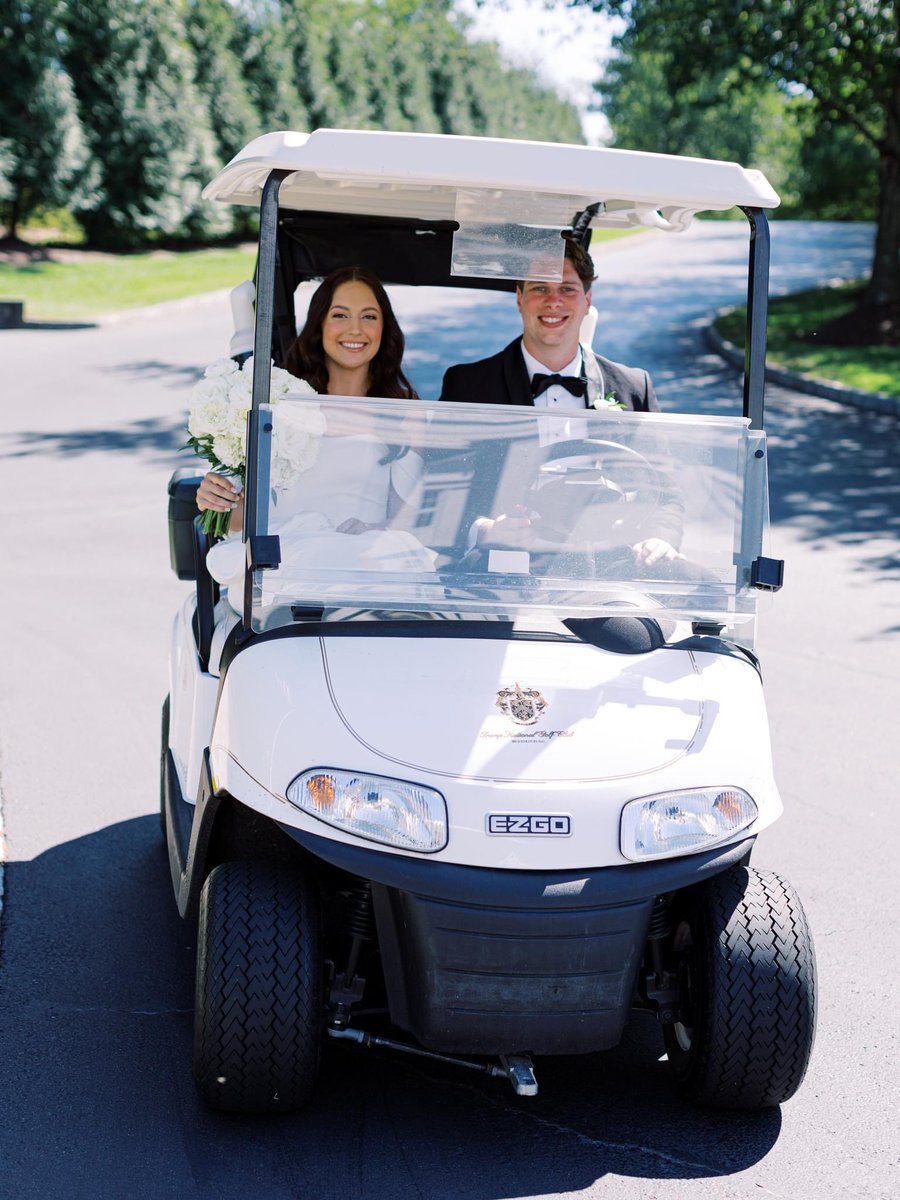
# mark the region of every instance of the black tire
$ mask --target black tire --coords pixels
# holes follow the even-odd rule
[[[737,866],[678,896],[673,907],[673,945],[681,991],[680,1022],[663,1028],[669,1062],[680,1090],[695,1103],[723,1108],[755,1109],[778,1105],[791,1097],[803,1081],[813,1045],[815,1029],[815,960],[811,936],[800,900],[791,886],[777,875]]]
[[[321,1033],[321,978],[318,906],[314,889],[300,872],[284,866],[262,862],[230,862],[213,869],[201,892],[198,938],[193,1065],[195,1081],[206,1103],[216,1110],[243,1113],[290,1111],[309,1101],[317,1078]]]
[[[167,825],[165,791],[169,737],[170,715],[170,697],[167,696],[162,706],[161,723],[160,789],[160,821],[163,840],[167,840]]]

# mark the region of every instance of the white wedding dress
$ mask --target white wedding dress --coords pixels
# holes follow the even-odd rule
[[[432,573],[435,555],[414,536],[404,530],[384,529],[393,492],[406,505],[417,505],[423,465],[421,455],[409,449],[401,457],[385,462],[390,447],[368,436],[321,436],[316,460],[285,488],[277,489],[270,511],[269,532],[280,537],[282,565],[278,571],[264,572],[264,603],[272,603],[289,595],[296,579],[309,571],[368,571]],[[213,546],[207,556],[207,568],[219,583],[233,587],[243,579],[244,547],[239,533]],[[337,531],[345,522],[354,520],[378,528],[359,533]]]

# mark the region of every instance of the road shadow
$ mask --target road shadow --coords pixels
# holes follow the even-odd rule
[[[203,376],[203,370],[197,366],[156,359],[147,359],[120,363],[100,369],[104,373],[123,377],[129,380],[145,380],[149,379],[170,382],[190,384],[198,382]]]
[[[180,417],[154,417],[125,422],[115,426],[93,429],[81,427],[67,430],[10,433],[0,454],[0,458],[16,459],[32,456],[70,456],[100,452],[134,455],[147,453],[168,457],[183,447],[187,435],[185,419]]]
[[[900,421],[897,417],[834,404],[803,402],[796,394],[782,388],[767,388],[771,448],[770,459],[772,522],[787,523],[806,541],[817,545],[831,542],[862,547],[876,540],[882,547],[864,559],[864,566],[896,576],[900,571],[900,488],[895,467],[900,457]],[[896,552],[883,552],[885,538],[899,547]]]
[[[860,556],[857,567],[892,578],[900,577],[900,487],[895,466],[900,459],[900,420],[895,416],[827,401],[769,383],[766,387],[765,423],[769,442],[770,515],[773,525],[786,524],[807,543],[823,550],[829,545],[872,546],[872,553]],[[654,377],[664,411],[722,415],[741,415],[743,376],[703,345],[701,323],[673,334],[673,360],[660,362]]]
[[[718,1179],[746,1170],[766,1155],[780,1134],[781,1113],[743,1114],[703,1112],[687,1107],[676,1096],[661,1056],[661,1038],[653,1022],[632,1025],[620,1047],[603,1055],[537,1061],[541,1094],[532,1101],[516,1098],[506,1084],[437,1065],[329,1045],[317,1098],[305,1112],[273,1119],[216,1116],[201,1106],[190,1078],[193,949],[191,932],[176,915],[157,815],[128,820],[56,847],[31,861],[7,866],[0,994],[0,1160],[5,1164],[0,1192],[22,1200],[50,1196],[87,1200],[102,1195],[147,1200],[190,1197],[344,1200],[503,1200],[524,1196],[581,1192],[610,1174],[639,1179]]]

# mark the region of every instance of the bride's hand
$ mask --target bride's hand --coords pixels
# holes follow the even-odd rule
[[[242,499],[242,494],[238,493],[230,479],[214,472],[208,472],[201,481],[196,494],[196,505],[201,512],[210,509],[220,512],[234,510]]]
[[[244,510],[244,492],[235,487],[229,478],[210,471],[202,480],[197,492],[196,501],[198,509],[202,512],[208,509],[218,512],[231,512],[229,527],[229,535],[236,535],[242,531]]]

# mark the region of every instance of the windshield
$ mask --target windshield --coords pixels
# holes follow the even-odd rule
[[[272,426],[261,455],[264,485],[258,532],[279,535],[281,567],[254,571],[251,618],[257,631],[308,619],[347,619],[376,612],[381,619],[426,615],[496,619],[621,615],[623,606],[642,615],[721,623],[733,629],[753,620],[756,593],[749,585],[750,565],[761,552],[766,510],[765,437],[744,419],[640,414],[615,410],[557,413],[511,406],[300,396],[264,408],[262,427]]]

